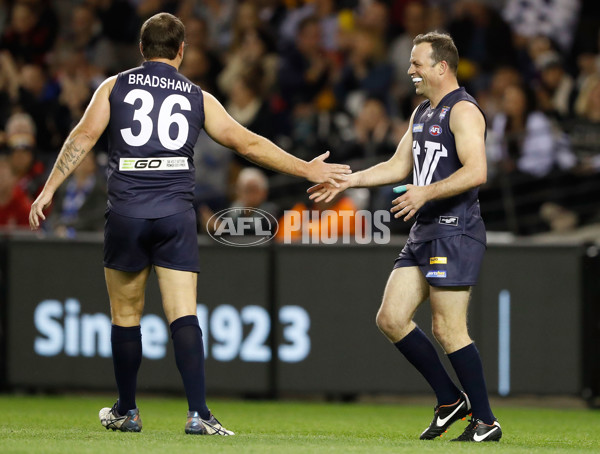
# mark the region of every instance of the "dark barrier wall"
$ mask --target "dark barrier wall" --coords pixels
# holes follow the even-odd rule
[[[479,286],[474,288],[469,317],[470,331],[481,353],[490,390],[502,393],[578,393],[581,387],[580,318],[581,247],[575,246],[541,247],[519,246],[490,246],[485,259]],[[304,306],[311,317],[311,356],[301,363],[282,364],[277,371],[282,390],[295,391],[357,392],[361,390],[391,392],[428,391],[426,383],[383,336],[375,326],[375,316],[398,249],[378,246],[354,248],[332,247],[281,247],[276,256],[278,274],[277,301]],[[416,322],[431,335],[429,306],[426,302],[417,312]]]
[[[7,379],[10,385],[42,387],[71,387],[97,389],[112,389],[114,382],[110,349],[110,324],[108,299],[103,276],[101,244],[43,241],[11,241],[9,245],[8,363]],[[242,250],[224,247],[201,247],[202,272],[199,276],[198,290],[198,312],[204,334],[207,357],[207,386],[214,390],[232,391],[266,392],[269,385],[271,351],[267,341],[270,330],[270,314],[267,306],[268,288],[268,249],[254,248]],[[170,341],[169,327],[162,314],[156,276],[152,273],[149,280],[142,329],[144,359],[141,367],[139,385],[141,390],[181,388]]]
[[[198,283],[198,313],[205,338],[207,385],[212,392],[258,393],[285,392],[324,392],[338,394],[373,392],[429,392],[428,386],[377,330],[375,317],[393,261],[402,246],[305,246],[238,248],[209,244],[200,246],[203,268]],[[479,286],[473,292],[470,316],[470,330],[481,352],[491,391],[505,395],[513,393],[579,393],[582,384],[581,329],[582,246],[549,246],[493,245],[488,248]],[[7,384],[19,387],[113,389],[108,300],[103,277],[101,243],[24,240],[15,239],[8,242],[7,366]],[[142,322],[144,359],[140,377],[140,390],[181,390],[181,386],[172,355],[169,330],[162,313],[156,277],[152,273],[146,297],[146,311]],[[416,320],[427,333],[431,333],[428,303],[420,308]]]

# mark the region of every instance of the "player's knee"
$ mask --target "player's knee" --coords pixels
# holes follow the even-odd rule
[[[446,322],[442,319],[433,317],[432,330],[433,335],[438,342],[443,346],[449,343],[451,340],[453,333]]]
[[[397,332],[402,330],[406,324],[403,322],[402,318],[397,316],[397,314],[392,314],[391,312],[380,309],[377,314],[376,319],[376,323],[378,327],[386,336],[390,337],[394,337]]]
[[[467,331],[466,326],[454,326],[443,319],[434,317],[432,325],[432,333],[439,344],[443,347],[445,351],[451,351],[455,350],[456,345],[463,344],[469,340],[469,336]]]
[[[111,317],[113,323],[122,326],[131,326],[131,324],[137,321],[138,323],[141,317],[143,305],[139,300],[132,300],[134,299],[126,301],[122,300],[116,301],[111,301]]]

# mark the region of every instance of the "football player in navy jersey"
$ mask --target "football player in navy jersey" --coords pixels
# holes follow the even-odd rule
[[[193,148],[202,127],[216,141],[259,165],[281,172],[306,178],[313,182],[337,185],[345,180],[350,172],[349,166],[325,163],[328,152],[308,162],[288,154],[266,139],[247,130],[231,118],[216,99],[178,73],[184,54],[184,26],[178,18],[164,12],[148,19],[141,28],[140,50],[146,61],[141,66],[109,78],[97,89],[84,115],[65,142],[43,190],[31,207],[29,220],[32,229],[37,229],[56,190],[77,166],[107,128],[109,137],[108,204],[106,215],[104,253],[105,276],[111,305],[112,330],[111,335],[113,363],[119,396],[113,407],[100,410],[100,421],[107,429],[140,432],[142,425],[135,399],[137,374],[142,356],[140,321],[144,304],[144,290],[152,266],[158,277],[165,314],[169,322],[177,366],[181,374],[189,406],[185,432],[191,434],[234,435],[216,420],[206,405],[202,335],[196,314],[197,273],[199,264],[195,212],[192,206],[194,191]]]
[[[451,36],[432,31],[414,38],[409,72],[418,93],[427,98],[412,114],[409,128],[400,142],[394,155],[387,161],[353,174],[339,188],[327,183],[315,185],[308,190],[312,200],[331,200],[340,192],[349,187],[370,187],[401,182],[412,172],[414,182],[395,189],[403,193],[391,203],[396,218],[415,219],[408,241],[397,259],[388,281],[376,321],[381,331],[426,379],[435,392],[437,399],[433,420],[420,439],[433,439],[443,434],[451,424],[472,414],[471,422],[456,441],[498,441],[503,433],[490,408],[480,355],[467,331],[467,312],[471,286],[476,284],[486,244],[485,228],[480,215],[478,187],[486,181],[487,170],[485,148],[486,120],[476,101],[457,82],[458,53]],[[431,304],[433,334],[446,353],[462,385],[463,391],[450,378],[429,339],[413,320],[417,307],[428,298]]]

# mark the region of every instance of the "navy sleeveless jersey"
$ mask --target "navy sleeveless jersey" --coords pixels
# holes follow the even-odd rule
[[[413,185],[423,186],[445,179],[462,167],[457,152],[454,136],[450,129],[450,116],[454,105],[461,101],[468,101],[479,107],[475,99],[466,92],[464,88],[459,88],[446,95],[433,110],[428,99],[420,104],[414,116],[412,133],[413,143]],[[414,242],[421,242],[461,234],[467,235],[485,244],[486,240],[485,227],[481,218],[477,187],[461,194],[448,198],[428,202],[417,212],[416,221],[411,230],[409,238]]]
[[[109,150],[109,158],[107,179],[109,208],[122,215],[137,218],[157,219],[190,209],[194,198],[195,171],[193,161],[193,149],[204,123],[204,108],[202,90],[179,73],[173,66],[161,62],[147,61],[141,66],[119,74],[110,95]]]

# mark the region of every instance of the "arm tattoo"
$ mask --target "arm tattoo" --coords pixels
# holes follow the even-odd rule
[[[75,167],[76,167],[79,161],[86,150],[83,147],[79,146],[75,143],[75,139],[68,139],[64,144],[62,152],[57,160],[55,166],[65,177],[67,173]]]
[[[67,170],[66,166],[60,161],[62,160],[57,160],[55,166],[63,175],[64,176],[66,176],[68,168]]]

